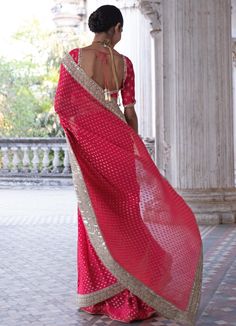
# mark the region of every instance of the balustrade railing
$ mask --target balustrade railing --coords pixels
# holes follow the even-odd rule
[[[5,175],[17,176],[24,175],[37,175],[41,176],[56,175],[60,174],[69,176],[71,173],[66,142],[64,138],[10,138],[6,139],[0,139],[0,176]]]
[[[68,153],[67,144],[65,138],[0,138],[0,180],[12,180],[15,178],[23,180],[38,179],[71,179],[72,176]],[[145,137],[144,142],[154,161],[154,139],[146,138]]]

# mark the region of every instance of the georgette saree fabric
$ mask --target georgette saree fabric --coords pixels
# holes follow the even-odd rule
[[[87,75],[78,62],[78,49],[65,55],[62,61],[58,86],[55,99],[55,108],[65,133],[69,151],[75,189],[78,201],[78,287],[77,292],[78,306],[87,312],[107,315],[111,318],[125,322],[147,318],[155,312],[165,317],[189,325],[194,325],[201,294],[202,268],[202,242],[194,214],[182,197],[178,194],[160,172],[150,156],[141,138],[127,123],[123,114],[114,97],[109,101],[105,101],[103,90],[96,82]],[[130,66],[130,60],[124,56],[125,67]]]

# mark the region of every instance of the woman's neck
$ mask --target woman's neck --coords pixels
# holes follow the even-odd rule
[[[113,48],[114,47],[114,43],[113,45],[112,40],[110,36],[104,33],[104,34],[99,35],[101,34],[99,34],[95,35],[95,36],[92,43],[103,44],[105,43],[106,44]]]

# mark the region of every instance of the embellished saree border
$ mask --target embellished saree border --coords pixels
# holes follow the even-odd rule
[[[66,137],[68,145],[69,153],[71,164],[74,187],[76,192],[79,209],[80,209],[84,224],[90,240],[98,256],[111,273],[117,278],[118,282],[130,290],[134,294],[144,301],[165,317],[177,321],[187,323],[190,325],[194,325],[197,310],[200,300],[202,277],[202,267],[203,261],[202,250],[200,255],[197,269],[187,311],[181,310],[163,298],[159,296],[152,290],[126,271],[123,267],[116,262],[110,253],[101,233],[91,201],[88,192],[81,170],[75,155],[72,149],[68,138]]]
[[[77,304],[79,308],[94,305],[111,297],[119,293],[124,290],[125,290],[125,287],[118,283],[116,283],[112,285],[101,290],[96,291],[88,294],[77,294]]]
[[[192,319],[192,316],[196,316],[201,297],[201,289],[203,270],[203,252],[202,247],[201,250],[198,265],[195,276],[195,278],[191,293],[188,308],[187,310],[189,318]]]
[[[85,71],[75,62],[69,53],[66,53],[62,60],[62,63],[71,76],[89,93],[94,97],[105,107],[111,112],[115,114],[117,116],[123,121],[127,124],[126,120],[124,115],[120,109],[116,101],[112,98],[111,101],[106,101],[104,97],[104,92],[102,88],[91,78],[87,75]]]
[[[125,81],[127,77],[127,65],[126,58],[124,55],[122,56],[123,58],[124,72],[123,85],[124,88]]]

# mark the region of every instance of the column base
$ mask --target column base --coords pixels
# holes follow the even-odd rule
[[[236,223],[236,188],[224,188],[220,189],[175,189],[184,199],[193,211],[196,217],[198,224],[204,225],[227,224],[231,224]]]

